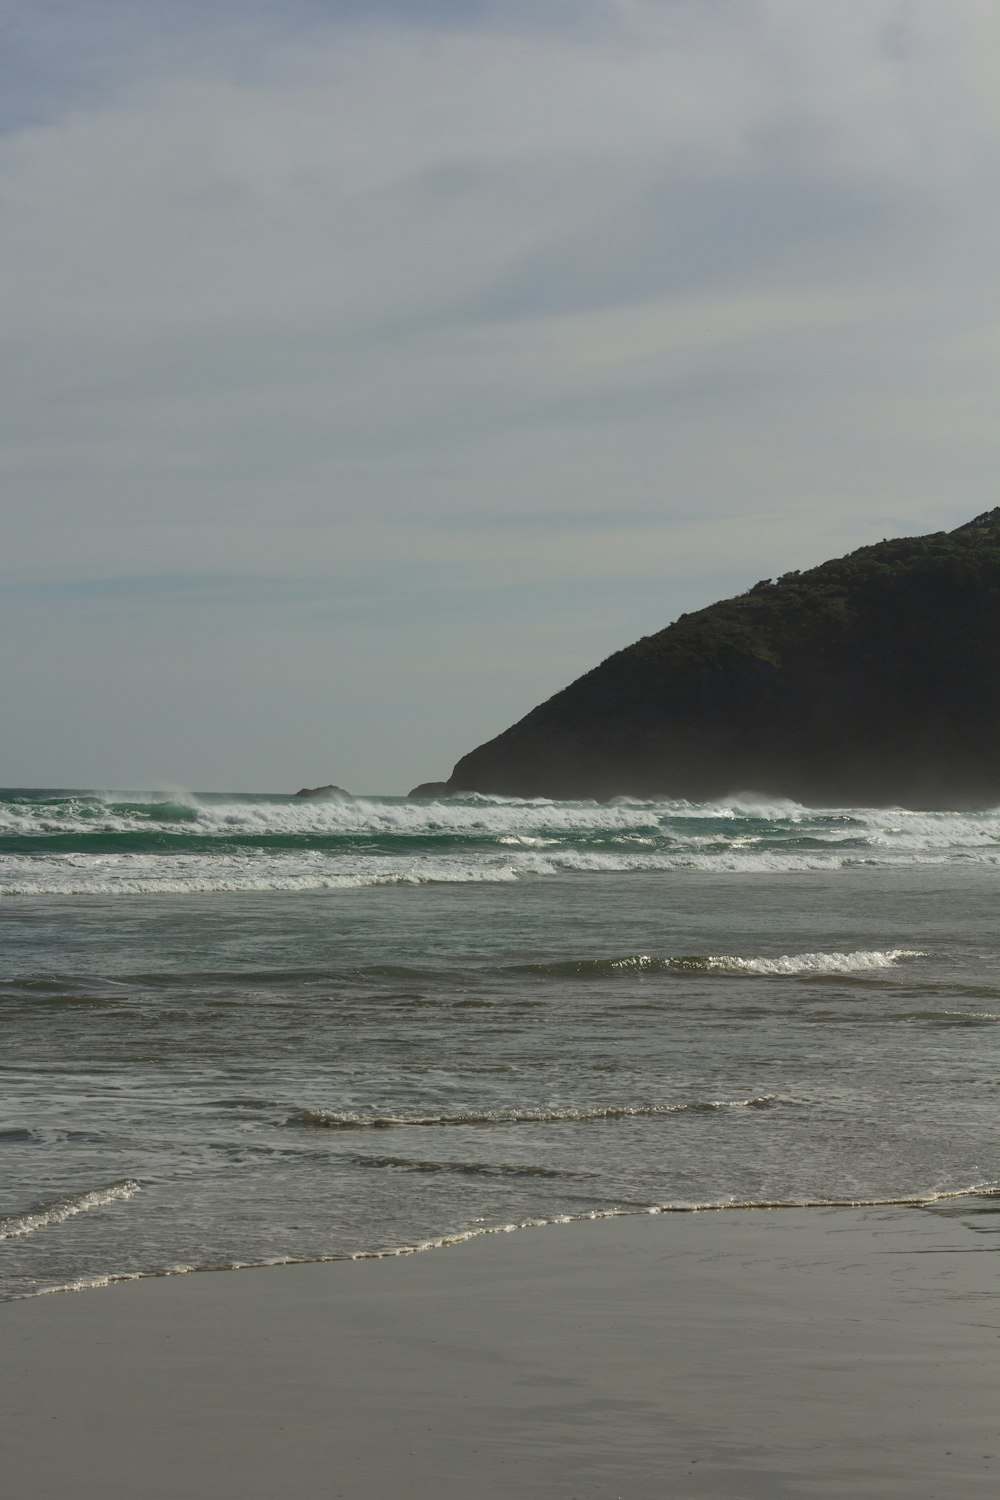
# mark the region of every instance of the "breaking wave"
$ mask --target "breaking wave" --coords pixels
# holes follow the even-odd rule
[[[131,1179],[123,1179],[108,1186],[58,1198],[21,1214],[0,1217],[0,1240],[18,1238],[58,1224],[78,1214],[105,1207],[113,1203],[127,1200],[140,1190],[139,1184]]]
[[[619,799],[609,804],[474,797],[431,801],[373,797],[330,801],[271,796],[199,795],[174,790],[171,794],[0,793],[0,895],[130,895],[343,890],[368,886],[509,882],[540,877],[668,871],[792,874],[867,866],[894,867],[956,863],[1000,864],[1000,813],[917,813],[901,809],[808,809],[792,802],[741,796],[713,803]]]
[[[283,797],[176,794],[174,798],[157,800],[157,795],[80,793],[0,795],[0,834],[30,835],[148,833],[156,831],[183,837],[194,830],[203,836],[334,835],[377,835],[423,837],[609,834],[662,831],[665,821],[795,823],[820,816],[792,802],[734,801],[724,804],[620,799],[607,803],[502,798],[479,795],[435,801],[366,797],[330,800]]]
[[[926,957],[924,950],[906,949],[892,949],[852,952],[813,952],[796,955],[745,957],[733,955],[699,955],[656,957],[644,953],[617,958],[568,960],[523,966],[522,972],[554,977],[608,978],[625,973],[677,973],[681,974],[716,973],[752,974],[771,976],[810,976],[843,975],[891,969],[902,959]]]

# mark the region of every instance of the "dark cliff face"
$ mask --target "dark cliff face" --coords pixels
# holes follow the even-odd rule
[[[701,800],[747,789],[812,803],[968,807],[1000,803],[1000,507],[950,533],[885,541],[809,570],[759,584],[747,593],[700,610],[614,655],[499,736],[458,761],[448,790],[566,798],[661,795]]]

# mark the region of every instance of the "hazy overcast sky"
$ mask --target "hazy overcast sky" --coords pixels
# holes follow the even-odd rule
[[[278,790],[332,780],[358,791],[397,791],[434,776],[605,656],[696,606],[888,535],[947,529],[998,503],[1000,7],[992,0],[39,0],[5,0],[0,15],[0,273],[2,546],[0,783]]]

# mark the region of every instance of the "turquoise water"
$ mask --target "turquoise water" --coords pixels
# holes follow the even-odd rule
[[[473,1234],[574,1216],[769,1203],[918,1200],[986,1223],[1000,1172],[994,1133],[1000,1074],[1000,972],[995,914],[1000,872],[1000,815],[806,809],[743,797],[723,804],[560,804],[479,798],[439,803],[380,797],[331,802],[176,791],[144,794],[0,792],[0,1296],[17,1296],[141,1273],[410,1250]]]

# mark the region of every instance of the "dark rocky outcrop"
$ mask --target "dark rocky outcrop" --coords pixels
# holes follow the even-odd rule
[[[411,798],[425,798],[432,799],[454,795],[448,783],[443,781],[431,781],[418,784],[407,794]]]
[[[924,808],[989,806],[1000,803],[1000,507],[950,532],[883,541],[817,567],[758,583],[746,593],[690,614],[612,656],[493,740],[460,759],[448,783],[448,790],[565,798],[662,795],[700,800],[748,790],[789,797],[814,805],[905,805]]]
[[[302,788],[293,795],[299,798],[328,799],[339,800],[354,800],[351,794],[338,786],[331,784],[314,788]]]

